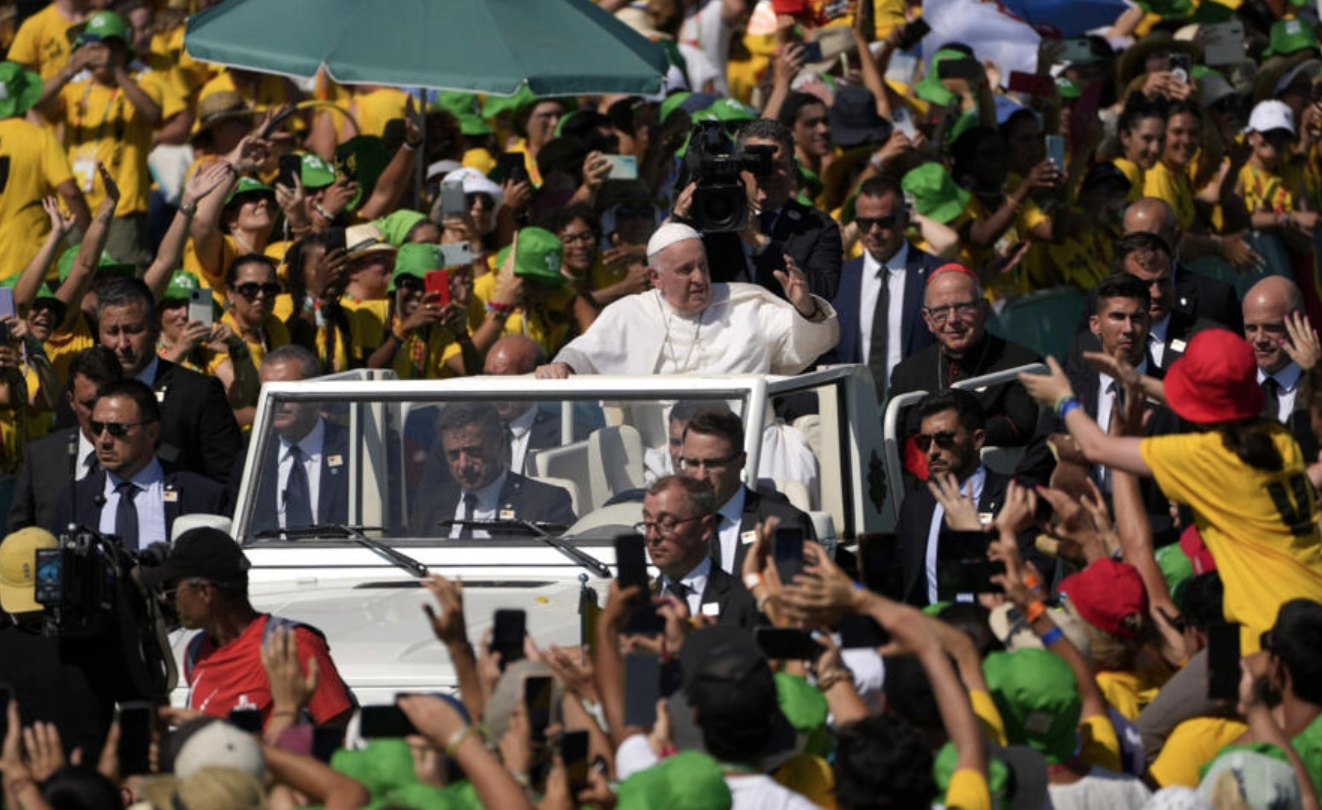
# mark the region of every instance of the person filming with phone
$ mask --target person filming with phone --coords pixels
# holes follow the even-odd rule
[[[388,290],[391,299],[390,327],[381,346],[367,359],[368,368],[392,368],[400,379],[442,379],[479,373],[481,362],[469,331],[466,305],[471,287],[471,265],[451,265],[443,253],[448,246],[411,242],[400,247]]]

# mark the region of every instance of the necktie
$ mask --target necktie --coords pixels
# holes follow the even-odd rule
[[[296,445],[291,445],[289,452],[291,465],[285,488],[285,528],[307,527],[315,524],[311,507],[310,486],[305,464],[305,453]]]
[[[87,475],[91,475],[94,474],[100,470],[99,460],[98,460],[95,449],[88,453],[85,461],[85,465],[87,470]]]
[[[681,582],[672,582],[666,587],[670,594],[677,599],[688,609],[689,605],[687,598],[691,590],[689,587]]]
[[[461,528],[459,535],[459,539],[473,539],[473,527],[471,523],[475,518],[475,513],[478,503],[478,498],[474,493],[465,492],[462,498],[464,506],[464,514],[463,519],[465,523]]]
[[[868,367],[873,377],[879,401],[881,399],[888,382],[887,355],[888,319],[890,302],[889,291],[889,271],[883,266],[880,271],[880,285],[876,304],[874,311],[869,346]]]
[[[139,547],[139,527],[138,514],[134,499],[140,491],[136,485],[129,481],[122,481],[116,487],[119,498],[115,522],[115,530],[124,548],[136,551]]]
[[[776,217],[776,212],[772,211],[763,211],[758,213],[759,229],[764,235],[771,236],[771,231],[774,225]]]
[[[1280,401],[1280,384],[1275,378],[1268,376],[1261,384],[1265,399],[1264,415],[1274,421],[1279,421]]]

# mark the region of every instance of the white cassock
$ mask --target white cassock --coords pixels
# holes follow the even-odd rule
[[[622,298],[606,307],[588,330],[561,349],[554,361],[567,363],[576,373],[637,374],[665,374],[688,373],[713,374],[767,373],[783,375],[797,374],[838,343],[839,320],[828,302],[814,296],[817,305],[828,317],[817,324],[800,316],[791,304],[759,286],[745,283],[713,283],[709,305],[698,315],[686,316],[675,312],[656,289]]]

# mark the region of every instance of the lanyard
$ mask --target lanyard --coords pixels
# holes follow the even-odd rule
[[[84,91],[83,97],[78,107],[80,113],[76,125],[75,142],[81,144],[83,140],[83,128],[93,82],[89,80]],[[119,86],[112,90],[105,106],[101,120],[98,126],[95,140],[98,144],[102,139],[111,108],[117,106]],[[123,124],[122,116],[117,109],[116,120],[116,140],[121,139]]]

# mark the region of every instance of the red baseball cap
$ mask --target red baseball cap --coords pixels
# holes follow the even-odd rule
[[[1095,561],[1082,571],[1066,578],[1060,583],[1059,591],[1068,596],[1080,615],[1093,626],[1110,634],[1122,637],[1134,637],[1134,633],[1123,625],[1123,619],[1130,614],[1148,615],[1148,599],[1141,577],[1134,566],[1107,558]]]
[[[1240,336],[1226,329],[1207,329],[1196,334],[1190,341],[1184,355],[1172,364],[1164,379],[1164,390],[1168,405],[1178,415],[1191,422],[1203,424],[1233,421],[1260,415],[1265,407],[1264,395],[1256,380],[1257,368],[1252,347]]]

